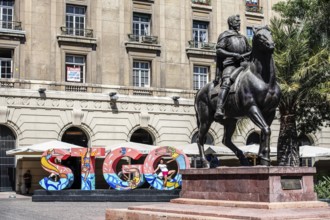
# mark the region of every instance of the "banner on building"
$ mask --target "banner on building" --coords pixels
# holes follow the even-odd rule
[[[67,67],[67,81],[70,82],[80,82],[81,80],[81,71],[80,67]]]

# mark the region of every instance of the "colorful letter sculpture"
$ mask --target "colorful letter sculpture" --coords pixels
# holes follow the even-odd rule
[[[44,177],[41,181],[40,179],[39,183],[44,189],[49,190],[61,190],[67,188],[68,188],[73,184],[74,178],[73,174],[70,168],[63,166],[60,165],[55,162],[55,158],[57,160],[66,160],[69,156],[70,158],[70,153],[64,150],[58,149],[52,149],[45,151],[42,155],[41,160],[41,164],[43,169],[50,173],[50,177]],[[58,180],[56,181],[54,180],[51,177]]]
[[[81,189],[84,190],[95,190],[95,168],[94,170],[95,164],[95,157],[98,156],[104,156],[105,154],[105,149],[103,148],[72,148],[71,151],[71,156],[76,157],[81,157]]]
[[[161,147],[154,150],[150,152],[145,160],[144,165],[144,169],[143,167],[145,177],[148,183],[155,188],[159,190],[171,190],[180,186],[181,186],[182,182],[182,176],[179,172],[180,170],[184,170],[185,169],[190,168],[189,160],[185,154],[179,150],[173,147],[165,146],[167,147]],[[159,178],[156,174],[152,174],[154,173],[154,167],[156,166],[155,162],[159,161],[159,159],[164,156],[168,156],[175,160],[177,163],[178,167],[178,171],[176,172],[176,176],[172,179],[167,181],[166,186],[163,186],[163,180]]]
[[[119,161],[124,157],[128,157],[134,160],[138,160],[143,155],[140,151],[130,148],[123,147],[115,149],[109,153],[107,155],[103,164],[103,176],[109,186],[117,190],[130,190],[135,189],[141,186],[145,183],[145,179],[153,187],[159,190],[171,190],[179,187],[182,183],[182,176],[178,171],[190,168],[189,159],[183,152],[173,147],[166,146],[157,148],[150,152],[143,164],[125,164],[121,165],[121,173],[125,178],[121,179],[116,172]],[[81,190],[95,190],[95,156],[102,156],[106,153],[104,148],[72,148],[70,153],[66,151],[58,149],[52,149],[45,151],[42,155],[41,161],[42,167],[48,172],[52,174],[48,177],[45,177],[39,182],[42,187],[47,190],[60,190],[68,188],[72,185],[74,179],[73,174],[70,168],[57,164],[56,159],[66,160],[69,156],[77,157],[81,157]],[[155,168],[161,157],[171,157],[177,164],[178,169],[174,178],[168,179],[165,186],[162,177],[154,174]]]
[[[127,181],[123,181],[115,172],[117,165],[121,158],[125,157],[129,157],[137,161],[142,155],[142,153],[136,150],[130,148],[126,148],[122,147],[123,148],[118,148],[114,150],[107,155],[105,160],[103,164],[103,175],[107,183],[113,188],[117,190],[127,190],[134,189],[140,186],[145,182],[142,171],[142,165],[127,165],[122,168],[122,173],[128,173],[133,175],[132,179]]]

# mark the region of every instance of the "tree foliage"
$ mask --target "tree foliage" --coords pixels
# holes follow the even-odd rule
[[[274,5],[273,10],[277,11],[281,16],[288,23],[295,23],[304,22],[309,32],[311,38],[309,43],[310,43],[311,48],[329,45],[330,23],[329,16],[330,18],[330,4],[329,0],[287,0]]]
[[[295,114],[298,133],[308,134],[317,130],[322,126],[327,125],[322,122],[329,123],[330,115],[329,95],[330,89],[330,82],[329,47],[320,41],[316,44],[313,40],[315,40],[314,36],[320,36],[320,33],[314,33],[330,21],[327,16],[330,12],[324,9],[329,7],[329,1],[321,0],[292,0],[294,1],[282,2],[275,5],[274,9],[278,11],[282,15],[281,19],[274,18],[271,22],[272,31],[276,45],[274,57],[277,70],[277,76],[280,83],[283,95],[279,108],[281,114]],[[329,42],[329,37],[325,40]],[[321,13],[324,13],[322,18]],[[322,30],[326,33],[326,30]]]
[[[276,47],[274,55],[275,64],[277,69],[276,74],[282,90],[282,99],[280,100],[279,109],[281,116],[281,125],[278,146],[278,161],[280,161],[280,165],[286,165],[297,166],[299,162],[299,144],[297,138],[300,135],[315,132],[323,126],[329,125],[330,115],[330,101],[329,97],[330,85],[329,45],[324,42],[329,42],[328,31],[329,26],[324,29],[324,27],[329,21],[328,17],[329,11],[323,10],[329,7],[328,0],[288,0],[290,1],[277,3],[273,8],[283,17],[271,19],[271,27]]]

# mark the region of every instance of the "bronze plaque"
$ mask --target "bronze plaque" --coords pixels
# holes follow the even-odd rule
[[[300,177],[281,177],[281,185],[283,190],[298,190],[302,189],[302,178]]]

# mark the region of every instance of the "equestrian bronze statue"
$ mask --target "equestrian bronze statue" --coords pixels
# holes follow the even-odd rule
[[[252,49],[250,52],[247,46],[239,51],[227,53],[228,56],[223,60],[222,53],[217,47],[217,61],[222,60],[223,63],[217,63],[217,73],[218,71],[218,65],[224,65],[219,69],[225,72],[228,65],[230,69],[226,76],[219,75],[218,79],[207,84],[197,92],[195,99],[195,107],[198,129],[198,138],[197,142],[201,158],[203,163],[203,167],[209,168],[209,164],[206,159],[203,146],[205,142],[207,132],[214,121],[218,122],[224,126],[224,131],[222,143],[228,147],[233,151],[240,161],[241,165],[249,165],[247,158],[239,148],[235,146],[231,139],[236,127],[238,119],[245,117],[250,118],[253,123],[261,129],[260,146],[258,156],[258,164],[270,166],[270,141],[271,131],[270,127],[273,121],[280,98],[281,92],[279,87],[276,82],[275,69],[273,58],[274,45],[270,30],[266,27],[253,28],[254,35],[252,41]],[[218,93],[221,89],[224,79],[229,74],[230,83],[227,96],[224,101],[222,108],[224,115],[215,115],[217,109]],[[228,34],[226,38],[236,38],[239,34]],[[242,42],[244,40],[226,39],[227,42]],[[245,58],[245,62],[239,61]],[[226,62],[232,62],[229,66]]]

